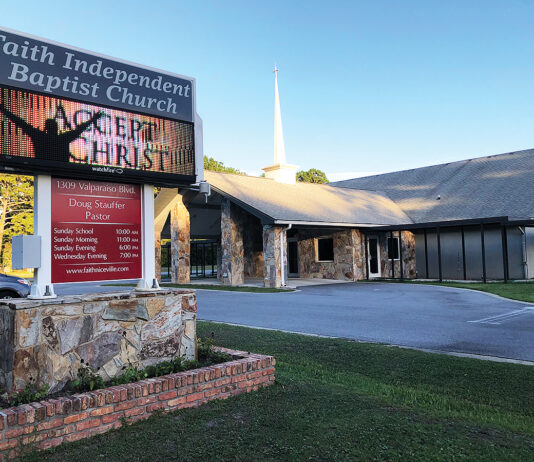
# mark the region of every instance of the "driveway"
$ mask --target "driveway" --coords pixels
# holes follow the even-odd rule
[[[435,286],[385,283],[349,283],[343,284],[301,287],[299,291],[290,293],[263,294],[198,290],[198,319],[209,320],[252,326],[399,345],[425,349],[474,354],[534,361],[534,307],[527,303],[501,299],[480,292]]]

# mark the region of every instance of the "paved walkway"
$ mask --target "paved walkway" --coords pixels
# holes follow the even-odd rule
[[[497,298],[480,292],[435,286],[384,283],[347,283],[343,284],[301,287],[297,292],[268,294],[226,292],[199,290],[197,295],[199,303],[198,318],[244,325],[378,342],[425,349],[473,354],[534,361],[534,307],[526,303]]]
[[[293,288],[308,286],[328,285],[337,284],[346,284],[346,281],[330,280],[326,279],[312,278],[307,279],[303,278],[290,278],[287,285],[288,287]],[[190,283],[200,285],[221,285],[221,282],[216,278],[200,278],[198,279],[192,279]],[[244,286],[253,287],[264,287],[264,282],[263,278],[245,278]]]

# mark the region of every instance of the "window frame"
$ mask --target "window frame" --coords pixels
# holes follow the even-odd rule
[[[392,236],[394,237],[387,236],[386,241],[386,247],[388,259],[389,261],[393,260],[394,261],[399,261],[400,259],[400,241],[398,236]],[[390,239],[392,239],[397,242],[396,248],[397,257],[395,257],[391,258],[390,253]],[[395,253],[394,251],[395,249],[392,245],[391,249],[393,252],[394,255]]]
[[[315,262],[320,263],[327,263],[334,262],[334,249],[333,236],[322,236],[324,237],[320,237],[314,238],[315,256]],[[321,260],[319,257],[319,241],[321,240],[330,240],[332,243],[332,259],[326,260]]]

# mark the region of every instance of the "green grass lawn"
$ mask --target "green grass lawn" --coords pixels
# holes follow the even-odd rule
[[[25,461],[132,461],[143,460],[230,461],[372,460],[439,461],[532,461],[534,452],[534,367],[445,356],[387,346],[313,337],[199,322],[198,333],[202,337],[214,333],[217,345],[274,355],[277,359],[277,381],[275,385],[257,392],[222,401],[212,402],[197,409],[189,409],[158,416],[94,438],[64,445],[51,451],[27,456]]]
[[[238,286],[230,286],[211,284],[184,284],[162,283],[159,285],[163,288],[167,287],[174,288],[199,289],[208,290],[230,291],[239,292],[266,293],[292,292],[295,289],[286,289],[268,288],[260,287]],[[135,287],[135,284],[108,283],[110,284],[102,284],[105,286],[134,287]]]
[[[464,288],[486,292],[512,299],[534,303],[534,283],[528,282],[511,282],[506,284],[504,283],[450,283],[446,282],[441,284],[451,287]]]
[[[451,282],[438,282],[410,280],[399,281],[397,280],[375,280],[374,282],[408,283],[417,284],[427,284],[460,288],[476,290],[490,293],[507,298],[534,303],[534,282],[510,282],[505,284],[501,282],[475,283]]]

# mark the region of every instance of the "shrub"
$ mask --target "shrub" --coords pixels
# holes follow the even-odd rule
[[[232,357],[226,353],[215,351],[213,346],[214,340],[214,335],[212,331],[211,337],[205,338],[198,338],[197,343],[197,347],[199,368],[207,365],[230,361],[232,360]]]
[[[112,385],[119,385],[128,383],[135,382],[142,380],[148,377],[147,373],[145,369],[140,369],[130,364],[121,375],[112,380]]]
[[[184,370],[188,370],[200,368],[201,367],[200,363],[196,360],[188,360],[184,361]]]
[[[49,385],[45,384],[38,388],[34,381],[31,377],[29,382],[23,390],[9,394],[8,399],[10,406],[18,406],[24,404],[28,404],[37,401],[41,400],[48,396],[49,390]]]
[[[224,353],[214,351],[213,346],[213,336],[205,340],[200,338],[198,340],[198,354],[199,360],[185,360],[181,357],[177,357],[170,361],[165,361],[152,365],[148,366],[143,369],[135,367],[131,364],[125,368],[124,372],[112,381],[112,385],[119,385],[134,382],[148,378],[152,378],[193,369],[213,364],[229,361],[233,358],[229,355]]]
[[[81,365],[79,369],[77,374],[78,378],[72,382],[71,387],[76,391],[80,392],[91,391],[105,387],[104,381],[102,377],[96,373],[94,369],[82,360],[81,361]]]

